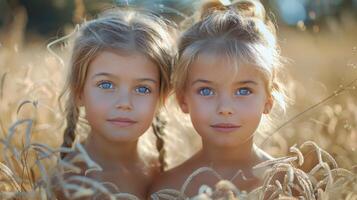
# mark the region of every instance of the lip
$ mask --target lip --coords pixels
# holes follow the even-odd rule
[[[117,117],[118,118],[113,118],[106,120],[110,123],[116,126],[121,127],[128,127],[135,124],[136,123],[138,122],[129,118]]]
[[[215,130],[219,132],[223,132],[227,133],[232,132],[240,128],[242,126],[230,123],[217,123],[210,126]]]

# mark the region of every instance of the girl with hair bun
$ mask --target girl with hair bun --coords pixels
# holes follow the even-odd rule
[[[240,190],[250,191],[261,184],[262,178],[253,170],[253,166],[273,158],[254,144],[253,137],[263,117],[267,117],[273,108],[280,107],[283,111],[285,107],[285,90],[278,77],[282,66],[282,62],[275,32],[275,28],[265,13],[265,9],[259,1],[251,0],[236,0],[231,5],[225,6],[216,1],[211,1],[203,5],[199,20],[181,34],[178,44],[178,61],[174,68],[172,77],[173,87],[179,105],[182,111],[190,115],[193,126],[202,139],[202,147],[197,153],[182,164],[164,173],[156,179],[151,190],[153,193],[163,189],[173,189],[180,190],[188,177],[198,169],[204,167],[209,167],[216,171],[224,179],[230,180]],[[197,193],[201,185],[207,185],[213,187],[218,180],[216,176],[205,172],[194,177],[186,188],[186,195],[191,196]],[[243,174],[239,175],[240,170]]]

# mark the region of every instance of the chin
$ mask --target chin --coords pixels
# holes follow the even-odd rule
[[[106,138],[113,142],[133,142],[138,140],[140,136],[135,136],[128,134],[130,135],[124,134],[120,134],[116,135],[112,135],[106,136]]]

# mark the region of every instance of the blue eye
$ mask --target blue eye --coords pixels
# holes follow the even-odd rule
[[[253,92],[248,88],[239,88],[236,92],[236,94],[234,95],[241,96],[246,96],[251,94]]]
[[[138,93],[143,94],[147,94],[151,93],[151,91],[148,87],[142,86],[138,87],[134,90]]]
[[[112,83],[108,81],[102,81],[104,82],[100,82],[98,85],[99,88],[104,89],[113,89],[114,87]]]
[[[203,96],[210,96],[214,95],[214,91],[212,89],[208,88],[202,88],[200,89],[199,90],[199,94]]]

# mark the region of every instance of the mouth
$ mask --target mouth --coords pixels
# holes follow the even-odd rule
[[[129,118],[123,118],[119,117],[117,118],[113,118],[106,120],[110,123],[116,126],[121,127],[128,127],[133,125],[137,123],[138,122]]]
[[[219,132],[223,132],[227,133],[232,132],[240,128],[242,126],[230,123],[216,123],[218,124],[214,124],[210,126],[215,130]]]

